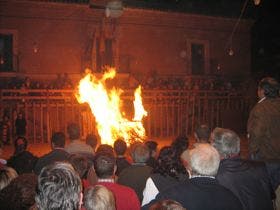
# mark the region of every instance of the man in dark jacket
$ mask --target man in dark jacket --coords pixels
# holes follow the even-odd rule
[[[252,159],[264,160],[271,159],[280,159],[280,105],[279,88],[279,84],[274,78],[268,77],[261,80],[258,87],[258,93],[259,101],[252,110],[249,117],[247,125],[247,129],[249,140],[249,149],[250,155]]]
[[[240,149],[240,139],[236,133],[228,129],[219,128],[215,128],[212,133],[213,142],[213,146],[217,149],[220,155],[221,160],[217,176],[216,177],[220,184],[224,186],[233,192],[240,200],[245,210],[273,210],[272,197],[273,191],[266,168],[265,164],[262,162],[243,160],[239,157]]]
[[[133,162],[131,165],[124,169],[122,171],[119,175],[118,179],[118,183],[126,186],[130,187],[135,190],[140,201],[142,201],[143,197],[143,191],[145,187],[146,181],[150,175],[152,170],[152,168],[151,167],[146,165],[146,161],[148,160],[149,156],[149,150],[147,146],[143,143],[136,143],[132,145],[131,144],[130,150],[131,148],[131,156],[133,160]]]
[[[7,164],[9,166],[13,168],[17,171],[18,174],[29,173],[33,172],[33,169],[38,159],[38,157],[34,156],[32,153],[27,150],[28,142],[26,138],[24,137],[17,137],[14,143],[15,150],[13,155],[8,159]]]
[[[56,132],[52,135],[51,142],[51,147],[52,151],[39,158],[35,166],[34,171],[37,175],[40,173],[41,169],[47,165],[48,165],[57,161],[64,161],[69,159],[70,156],[71,155],[64,150],[65,142],[65,134],[62,132]]]
[[[215,178],[219,165],[220,161],[218,151],[209,144],[199,144],[193,149],[189,150],[187,155],[189,156],[187,169],[190,175],[189,181],[175,185],[158,194],[155,200],[151,201],[149,204],[145,205],[142,209],[148,209],[150,205],[159,200],[170,199],[174,200],[182,204],[182,206],[189,210],[243,210],[242,206],[238,198],[229,190],[219,184]]]

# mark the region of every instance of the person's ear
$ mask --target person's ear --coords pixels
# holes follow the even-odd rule
[[[188,168],[186,168],[186,170],[189,176],[190,179],[191,177],[191,170],[188,166]]]
[[[117,165],[114,165],[114,175],[116,173],[117,169]]]
[[[82,209],[83,199],[83,194],[84,193],[80,192],[80,196],[79,205],[79,209]]]

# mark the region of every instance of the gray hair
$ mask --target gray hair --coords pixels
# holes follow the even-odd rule
[[[191,171],[191,175],[193,176],[197,175],[202,176],[215,176],[217,173],[219,167],[220,159],[218,152],[214,147],[209,144],[198,144],[195,148],[189,151],[189,163]]]
[[[43,168],[38,177],[38,184],[35,199],[37,205],[39,210],[49,210],[54,209],[67,210],[69,209],[76,210],[80,209],[80,201],[82,189],[82,183],[80,178],[78,174],[74,169],[70,163],[62,162],[56,162]]]
[[[104,186],[100,185],[95,185],[97,186],[91,186],[85,190],[84,201],[84,205],[87,210],[114,210],[116,209],[115,204],[115,200],[113,192],[108,189]]]
[[[147,163],[145,162],[149,159],[150,155],[150,151],[149,149],[145,144],[137,142],[138,143],[136,143],[132,145],[131,146],[131,156],[135,164],[136,163]]]
[[[240,150],[240,139],[238,135],[233,131],[229,129],[226,129],[217,127],[217,128],[214,129],[212,133],[213,142],[213,146],[217,149],[220,154],[221,157],[223,158],[227,158],[233,155],[239,154]]]

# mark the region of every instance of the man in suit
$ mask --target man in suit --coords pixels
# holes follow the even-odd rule
[[[190,178],[188,181],[172,186],[164,191],[159,193],[153,201],[143,207],[143,209],[148,209],[150,205],[159,200],[169,199],[174,200],[182,204],[182,206],[189,210],[226,210],[243,210],[242,206],[239,200],[231,191],[224,187],[219,184],[215,177],[217,173],[220,161],[219,155],[216,149],[209,144],[199,144],[193,149],[184,151],[185,154],[181,156],[185,158],[186,168],[189,172]]]

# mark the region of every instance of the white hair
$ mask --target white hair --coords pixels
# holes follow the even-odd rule
[[[220,154],[222,158],[227,158],[233,155],[239,154],[240,150],[240,139],[238,135],[233,131],[229,129],[226,129],[217,127],[213,130],[212,135],[213,141],[213,145],[217,150]]]
[[[190,163],[189,163],[191,171],[190,171],[192,176],[196,175],[207,176],[215,176],[217,173],[219,167],[220,159],[218,151],[212,146],[208,144],[198,144],[196,147],[189,152]]]

